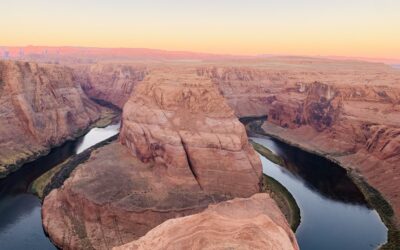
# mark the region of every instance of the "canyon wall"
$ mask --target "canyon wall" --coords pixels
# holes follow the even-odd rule
[[[400,172],[398,165],[400,161],[400,71],[382,64],[302,58],[277,58],[273,59],[233,66],[225,65],[216,65],[198,68],[198,74],[210,77],[219,88],[221,92],[226,98],[238,117],[257,116],[269,117],[262,127],[267,133],[308,150],[325,156],[352,170],[354,174],[361,176],[382,193],[393,207],[397,218],[400,214],[400,191],[398,187]]]
[[[159,249],[193,249],[191,250],[203,249],[282,249],[286,250],[299,249],[294,235],[276,204],[266,193],[253,195],[251,198],[240,198],[210,206],[203,212],[181,218],[172,219],[165,222],[148,232],[145,236],[140,239],[119,247],[114,248],[114,250],[123,250],[128,249],[132,250]]]
[[[75,84],[72,78],[72,70],[66,67],[24,62],[0,61],[0,176],[4,176],[16,169],[25,162],[36,158],[48,152],[51,148],[77,136],[90,126],[100,116],[99,107],[87,98],[79,85]]]
[[[44,200],[42,211],[44,228],[57,247],[72,249],[86,248],[107,249],[128,243],[144,235],[150,230],[168,219],[194,214],[206,209],[208,205],[237,197],[248,197],[260,191],[261,169],[260,160],[248,142],[244,126],[238,121],[234,114],[209,78],[197,76],[195,68],[165,67],[155,68],[136,86],[135,90],[123,109],[122,127],[119,141],[94,151],[88,161],[81,164],[64,183],[62,187],[51,192]]]
[[[135,85],[139,82],[143,80],[147,73],[146,67],[144,66],[129,64],[107,63],[97,63],[99,64],[73,66],[74,70],[74,81],[81,85],[86,94],[91,98],[100,101],[110,103],[121,109],[129,98]]]
[[[130,148],[133,155],[145,162],[153,161],[158,165],[163,166],[170,175],[180,174],[182,170],[190,170],[204,191],[224,193],[236,196],[248,196],[258,191],[259,187],[258,183],[261,177],[260,161],[247,140],[246,131],[211,81],[206,78],[197,76],[192,68],[186,69],[165,67],[152,73],[145,82],[136,88],[133,97],[129,100],[123,113],[123,126],[121,132],[121,143]],[[228,170],[230,178],[225,178]]]

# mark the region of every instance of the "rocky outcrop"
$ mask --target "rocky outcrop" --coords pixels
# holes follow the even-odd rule
[[[33,63],[23,62],[1,61],[0,66],[0,176],[6,175],[17,168],[23,163],[48,152],[51,148],[77,136],[100,116],[99,107],[85,96],[80,86],[74,83],[72,79],[72,72],[69,68],[52,65],[40,65]]]
[[[202,67],[198,69],[198,74],[210,77],[219,88],[239,117],[267,115],[267,121],[263,127],[266,132],[301,147],[328,157],[365,178],[371,184],[380,191],[393,207],[398,219],[400,215],[400,190],[397,184],[400,177],[400,168],[396,167],[400,159],[399,135],[400,129],[400,72],[382,64],[303,58],[275,58],[260,62],[248,63],[234,67],[222,66]]]
[[[249,196],[259,191],[259,183],[261,176],[261,167],[259,159],[248,142],[246,132],[243,125],[238,121],[216,87],[207,78],[196,76],[193,69],[166,68],[152,73],[146,81],[135,89],[134,95],[127,103],[123,113],[123,125],[120,139],[122,144],[130,148],[133,155],[145,162],[154,162],[165,169],[169,175],[189,174],[194,176],[203,190],[207,192],[217,192],[241,197]]]
[[[210,204],[237,197],[248,197],[260,191],[261,164],[259,159],[248,142],[244,127],[237,119],[216,88],[208,78],[198,77],[194,69],[166,68],[154,69],[144,80],[135,87],[135,92],[124,107],[120,142],[108,145],[93,152],[87,162],[76,168],[61,188],[54,190],[45,198],[42,213],[44,228],[57,246],[70,249],[87,248],[106,249],[127,243],[144,235],[150,230],[168,219],[196,213],[202,211]]]
[[[175,219],[171,219],[158,226],[150,231],[144,236],[137,240],[119,247],[115,247],[114,250],[165,249],[277,249],[287,250],[294,249],[299,249],[293,233],[273,200],[266,194],[256,194],[250,198],[244,199],[236,199],[210,206],[204,211],[197,214]]]
[[[132,156],[128,149],[119,143],[113,143],[93,152],[87,162],[77,167],[61,188],[54,190],[45,198],[42,209],[43,226],[51,239],[59,247],[65,249],[107,249],[129,242],[142,236],[151,229],[168,219],[191,214],[198,212],[206,208],[208,204],[226,199],[224,196],[208,195],[201,190],[193,176],[169,176],[161,169],[152,163],[144,163]]]
[[[127,64],[103,64],[99,63],[99,64],[79,66],[74,66],[74,81],[80,84],[87,95],[91,98],[100,101],[104,101],[112,104],[122,109],[123,106],[129,98],[132,92],[134,87],[138,82],[142,81],[148,72],[144,66]]]

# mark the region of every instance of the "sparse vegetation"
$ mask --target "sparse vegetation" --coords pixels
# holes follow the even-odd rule
[[[296,231],[299,225],[301,220],[300,209],[297,204],[294,198],[288,190],[281,184],[273,178],[263,174],[263,192],[269,193],[271,197],[275,200],[278,206],[282,212],[285,216],[293,231]]]
[[[42,189],[35,192],[43,194],[40,198],[42,199],[46,196],[54,189],[61,187],[66,179],[67,179],[75,168],[89,159],[93,151],[99,148],[109,144],[117,139],[119,134],[117,134],[87,149],[81,153],[73,156],[69,158],[69,159],[62,163],[58,170],[55,170],[51,173],[47,172],[38,179],[43,178],[38,181]]]
[[[288,190],[281,184],[273,178],[264,174],[263,177],[263,192],[268,192],[276,202],[278,206],[282,212],[285,216],[293,231],[295,231],[299,225],[301,220],[300,210],[294,198]],[[283,159],[279,156],[275,154],[267,148],[253,141],[250,141],[253,146],[255,150],[268,159],[276,164],[283,166],[285,163]]]
[[[391,206],[380,193],[376,189],[371,186],[360,176],[350,171],[349,172],[350,177],[364,195],[368,202],[372,207],[376,209],[382,220],[388,229],[388,236],[387,243],[380,247],[380,249],[385,250],[396,250],[400,249],[400,230],[397,228],[394,217],[394,212]]]
[[[44,187],[45,188],[47,186],[54,175],[55,174],[64,166],[64,163],[68,161],[68,159],[62,163],[58,165],[46,172],[34,181],[31,185],[29,191],[30,189],[30,192],[36,195],[41,199],[45,198],[43,196]]]
[[[89,158],[92,150],[101,146],[107,144],[112,140],[115,140],[117,136],[113,136],[105,141],[99,143],[81,153],[82,154],[72,156],[70,157],[62,163],[58,165],[46,172],[38,178],[31,184],[30,188],[30,192],[36,195],[42,199],[52,190],[51,186],[55,184],[53,183],[52,185],[53,177],[60,174],[60,172],[65,174],[62,179],[62,183],[69,175],[75,167]],[[89,129],[96,127],[105,127],[111,124],[119,116],[119,112],[115,110],[106,108],[102,111],[101,116]],[[65,169],[72,170],[66,172],[62,170]],[[83,133],[89,130],[85,130],[78,133]],[[60,177],[57,178],[60,179]]]
[[[400,232],[399,228],[396,224],[394,216],[394,212],[391,206],[382,195],[381,193],[370,185],[360,176],[348,169],[342,166],[347,170],[349,176],[361,191],[368,202],[378,213],[388,230],[388,238],[386,243],[379,248],[385,250],[400,250]],[[279,156],[274,155],[272,152],[261,145],[254,142],[251,142],[256,150],[261,154],[271,161],[277,164],[282,166],[279,162]],[[246,129],[250,132],[264,135],[269,136],[261,127],[263,121],[259,120],[252,120],[246,124]],[[290,142],[277,137],[273,137],[284,142],[290,144]],[[313,153],[324,157],[331,161],[333,160],[322,155],[317,152],[313,152]],[[292,145],[301,149],[302,149],[299,145]],[[340,166],[339,162],[334,162]]]
[[[250,141],[250,142],[255,150],[272,162],[278,165],[283,166],[284,166],[285,162],[284,161],[280,156],[273,153],[272,151],[265,147],[251,140]]]

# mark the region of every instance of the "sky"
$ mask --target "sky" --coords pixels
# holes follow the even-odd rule
[[[400,58],[400,0],[196,0],[31,0],[0,0],[0,46],[22,46],[31,45],[147,48],[246,55],[265,54],[318,55],[325,56],[347,56]]]

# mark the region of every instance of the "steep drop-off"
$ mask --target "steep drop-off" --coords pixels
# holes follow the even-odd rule
[[[0,177],[8,174],[16,169],[25,162],[36,158],[48,152],[51,148],[77,136],[93,122],[100,117],[100,108],[86,97],[79,85],[75,84],[72,78],[72,70],[66,67],[24,62],[0,61]]]
[[[276,58],[234,66],[219,66],[199,67],[198,74],[210,77],[219,88],[239,117],[258,116],[268,116],[263,128],[269,134],[311,151],[325,156],[352,170],[354,174],[361,176],[382,193],[393,207],[398,218],[400,214],[400,190],[398,185],[400,178],[400,169],[397,165],[400,161],[400,72],[382,64],[303,58]]]
[[[98,63],[100,64],[76,66],[74,68],[74,81],[80,84],[87,95],[91,98],[100,101],[104,101],[112,104],[122,109],[123,106],[129,98],[135,85],[139,82],[142,81],[148,72],[144,66],[137,66],[129,64],[116,64],[108,63],[110,64],[103,63],[105,64]]]
[[[248,141],[244,127],[237,119],[216,88],[208,78],[197,76],[195,69],[162,67],[154,70],[141,82],[136,86],[132,96],[124,107],[120,142],[110,144],[93,152],[88,160],[74,171],[61,188],[54,190],[45,198],[42,211],[44,228],[56,245],[62,248],[87,248],[106,249],[128,243],[144,235],[150,230],[168,219],[188,215],[202,211],[210,204],[237,197],[248,197],[260,191],[261,163]]]

